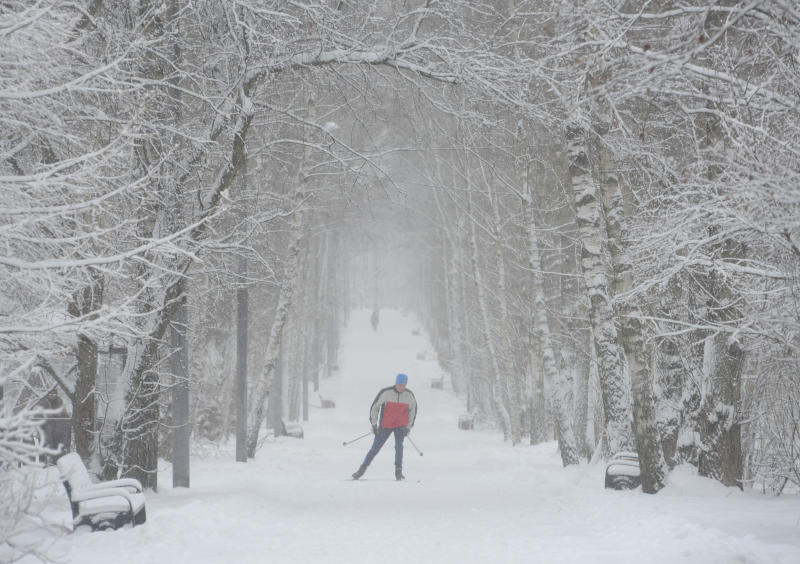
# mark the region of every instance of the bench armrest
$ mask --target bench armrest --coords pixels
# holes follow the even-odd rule
[[[93,499],[98,499],[108,497],[121,497],[127,500],[131,508],[133,504],[133,499],[130,492],[123,488],[95,488],[72,492],[71,499],[74,502],[81,502]]]
[[[132,493],[141,493],[143,490],[141,483],[137,480],[133,478],[122,478],[120,479],[112,480],[93,484],[89,487],[81,491],[87,491],[99,489],[118,488],[131,488],[135,491]]]

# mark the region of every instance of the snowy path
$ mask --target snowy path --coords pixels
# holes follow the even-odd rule
[[[532,447],[511,448],[497,433],[459,431],[455,422],[463,404],[451,392],[430,389],[430,379],[440,374],[425,336],[412,335],[414,320],[384,310],[377,333],[369,327],[368,312],[355,312],[344,340],[339,374],[322,382],[322,394],[336,401],[336,410],[321,410],[318,397],[312,397],[311,421],[305,425],[305,440],[282,438],[263,447],[254,461],[239,465],[231,459],[192,459],[192,489],[171,490],[169,469],[160,476],[161,493],[147,495],[147,526],[116,532],[68,535],[53,546],[64,561],[85,564],[167,564],[211,562],[252,563],[561,563],[800,563],[800,499],[743,494],[682,472],[672,475],[672,485],[655,497],[635,492],[613,492],[602,489],[603,467],[596,466],[562,469],[553,443]],[[342,442],[368,431],[367,410],[378,388],[391,384],[397,371],[406,372],[421,407],[412,438],[425,454],[421,458],[407,442],[405,468],[408,481],[397,484],[393,478],[393,446],[390,439],[361,482],[347,481],[369,447],[369,437],[343,448]],[[417,359],[418,353],[427,353],[428,360]]]

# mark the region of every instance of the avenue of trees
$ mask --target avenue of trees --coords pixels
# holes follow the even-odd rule
[[[58,413],[70,420],[73,447],[99,476],[133,476],[155,489],[158,457],[171,457],[172,392],[188,385],[192,441],[221,442],[237,432],[235,373],[247,375],[246,455],[252,457],[263,442],[268,404],[282,403],[288,422],[307,418],[308,389],[335,370],[339,333],[352,307],[396,306],[411,309],[422,319],[451,382],[481,425],[498,427],[512,445],[557,439],[564,465],[623,451],[639,452],[644,492],[657,493],[671,467],[686,462],[727,486],[754,487],[776,494],[800,484],[800,11],[792,0],[651,2],[434,0],[213,1],[81,0],[76,2],[0,0],[0,231],[4,245],[0,254],[0,541],[11,543],[13,531],[34,514],[32,441],[41,418]],[[393,253],[407,260],[390,305],[381,284],[379,257]],[[188,338],[186,376],[175,370],[176,338]]]

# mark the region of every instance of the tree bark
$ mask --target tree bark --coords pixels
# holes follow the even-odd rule
[[[741,316],[735,304],[736,297],[727,285],[725,278],[720,272],[712,272],[707,282],[709,321],[713,324],[720,326],[721,330],[708,336],[704,343],[703,376],[699,422],[701,445],[698,462],[700,475],[717,479],[725,485],[742,488],[743,464],[739,415],[741,411],[741,381],[746,355],[738,336],[725,330],[736,323]],[[728,238],[720,246],[719,253],[722,260],[739,260],[745,257],[745,246]]]
[[[75,450],[83,460],[89,460],[94,452],[94,444],[97,425],[96,400],[95,396],[98,364],[98,347],[90,337],[80,332],[77,337],[76,355],[77,367],[75,385],[70,395],[72,406],[71,424]],[[96,311],[102,306],[104,287],[103,276],[92,270],[90,283],[81,290],[73,295],[73,300],[68,307],[68,313],[73,317],[85,317]]]
[[[744,350],[735,338],[731,338],[728,334],[723,333],[708,337],[705,343],[705,358],[704,369],[707,379],[707,395],[700,409],[699,427],[701,446],[699,454],[699,475],[718,480],[726,486],[733,486],[743,489],[742,477],[743,467],[741,440],[741,428],[738,416],[741,400],[741,377],[745,356]]]
[[[339,235],[338,231],[333,231],[328,238],[329,244],[327,251],[330,256],[328,263],[327,292],[326,309],[327,315],[326,338],[326,375],[330,377],[338,359],[339,337],[339,305],[342,300],[342,294],[341,281],[337,274],[342,262],[339,250]]]
[[[602,395],[608,445],[612,453],[633,450],[631,398],[625,381],[609,284],[609,275],[603,257],[607,244],[607,237],[585,147],[585,134],[583,126],[572,122],[567,128],[567,143],[569,163],[569,175],[574,196],[581,244],[581,267],[590,303],[590,317],[598,362],[598,372]]]
[[[677,344],[672,340],[666,340],[660,343],[656,351],[656,370],[660,391],[660,398],[663,403],[660,407],[661,417],[657,420],[665,461],[670,468],[674,467],[678,462],[677,446],[681,419],[680,405],[684,387],[683,383],[685,371],[679,352]]]
[[[495,249],[495,261],[498,272],[498,289],[497,293],[500,304],[500,346],[502,353],[501,358],[503,369],[502,384],[504,389],[503,398],[508,411],[509,428],[512,445],[518,445],[521,439],[521,397],[520,384],[515,365],[512,345],[511,324],[510,317],[508,312],[505,259],[502,251],[503,244],[501,230],[501,219],[497,199],[492,180],[488,177],[487,182],[493,221],[491,230]]]
[[[534,329],[540,337],[544,383],[549,394],[562,462],[564,466],[578,463],[579,459],[570,414],[568,410],[570,389],[561,372],[557,369],[547,313],[542,274],[538,235],[536,229],[532,195],[526,181],[524,190],[526,211],[525,218],[526,222],[529,264],[533,297]]]
[[[583,330],[574,335],[577,350],[574,353],[575,371],[577,379],[575,386],[576,393],[574,410],[576,445],[580,456],[586,460],[590,460],[593,452],[593,446],[587,440],[587,433],[589,421],[589,382],[591,373],[588,341]]]
[[[501,374],[496,350],[491,328],[491,323],[479,259],[478,244],[474,220],[468,216],[469,226],[469,240],[472,269],[477,295],[482,324],[484,340],[486,344],[488,357],[487,361],[490,371],[490,385],[493,408],[499,416],[503,429],[505,441],[508,440],[511,426],[510,417],[503,400],[503,387],[500,380]],[[468,202],[468,213],[471,213],[471,206]],[[471,200],[470,194],[467,201]]]
[[[469,385],[464,383],[467,377],[463,347],[464,341],[462,332],[461,315],[461,309],[465,306],[460,301],[460,249],[457,244],[458,235],[451,232],[452,221],[447,215],[442,203],[438,190],[434,189],[433,194],[441,222],[443,253],[443,270],[445,281],[445,292],[449,357],[449,369],[453,390],[457,393],[462,389],[469,389]]]
[[[296,285],[298,281],[300,253],[305,233],[305,216],[306,212],[298,207],[292,217],[290,224],[290,238],[280,290],[279,299],[265,354],[265,363],[261,378],[257,381],[253,396],[253,403],[249,423],[247,451],[249,459],[254,457],[258,442],[259,432],[264,421],[267,399],[271,388],[284,330],[293,301]],[[296,207],[302,205],[305,192],[301,184],[295,194],[294,199]]]
[[[641,320],[642,314],[634,299],[616,300],[621,326],[620,335],[627,361],[633,391],[633,426],[638,454],[643,493],[656,493],[664,487],[667,470],[663,455],[656,419],[653,385],[653,368],[649,347],[645,341]],[[625,259],[622,250],[626,233],[624,225],[624,209],[621,188],[615,172],[615,164],[608,153],[601,147],[600,169],[601,183],[606,204],[606,222],[616,295],[625,294],[633,289],[632,265]]]

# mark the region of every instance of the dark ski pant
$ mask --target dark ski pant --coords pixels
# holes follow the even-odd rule
[[[364,466],[368,466],[381,449],[390,435],[394,432],[395,442],[395,466],[402,466],[403,454],[403,444],[406,433],[406,427],[391,428],[378,427],[373,443],[362,464]]]

